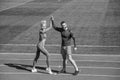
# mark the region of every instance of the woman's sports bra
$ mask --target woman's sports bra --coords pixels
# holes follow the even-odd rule
[[[46,39],[47,35],[46,36],[46,32],[42,32],[42,30],[40,30],[39,35],[39,41],[43,41],[41,40]]]

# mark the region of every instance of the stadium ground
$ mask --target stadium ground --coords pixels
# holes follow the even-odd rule
[[[119,24],[120,19],[119,14],[119,7],[120,1],[118,0],[59,0],[61,1],[55,0],[1,0],[0,5],[0,80],[120,80],[120,49]],[[52,14],[55,17],[56,23],[59,27],[60,20],[64,20],[68,23],[75,34],[78,46],[78,49],[75,53],[73,50],[73,57],[76,61],[78,66],[79,66],[80,71],[79,75],[75,76],[71,75],[74,71],[74,70],[70,63],[68,63],[67,68],[67,73],[65,74],[50,75],[46,73],[45,69],[46,65],[45,62],[45,58],[42,54],[41,56],[38,63],[37,67],[39,71],[37,72],[39,73],[31,73],[30,71],[32,67],[32,62],[35,55],[36,47],[35,48],[37,41],[38,43],[38,33],[40,20],[45,19],[49,20],[49,18]],[[52,30],[47,33],[48,34],[48,38],[46,47],[50,53],[50,60],[51,58],[50,64],[54,72],[58,72],[61,68],[62,63],[62,59],[59,51],[60,49],[60,34],[52,29]]]

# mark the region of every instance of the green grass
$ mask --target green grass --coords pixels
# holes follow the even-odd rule
[[[60,21],[65,20],[72,29],[72,30],[76,37],[77,43],[77,44],[86,45],[119,45],[119,28],[118,24],[115,24],[113,25],[117,27],[107,26],[106,24],[110,23],[110,20],[107,20],[111,17],[113,17],[114,16],[109,16],[109,17],[106,15],[108,10],[110,10],[111,8],[109,9],[108,6],[111,6],[111,2],[110,4],[108,0],[103,0],[99,1],[97,0],[93,2],[92,0],[88,1],[89,0],[75,0],[63,6],[56,11],[49,15],[47,16],[53,15],[55,18],[55,22],[57,26],[60,26]],[[14,40],[17,43],[16,41],[18,41],[24,39],[25,35],[31,39],[26,40],[25,43],[36,43],[36,42],[38,39],[38,37],[35,35],[38,35],[38,32],[39,26],[37,27],[33,26],[24,33],[22,33],[22,35],[17,36],[17,38],[12,41],[14,44]],[[47,43],[50,44],[60,44],[61,39],[60,38],[60,34],[52,29],[52,30],[47,33],[48,34],[48,38]],[[47,14],[49,12],[50,12],[48,8],[45,8],[46,12],[48,10]],[[33,37],[35,37],[34,38],[34,42],[33,41],[31,38]],[[20,43],[24,43],[24,42],[24,40],[20,42]],[[27,35],[27,33],[32,33],[29,35]],[[35,13],[31,14],[33,15],[37,14]],[[49,17],[46,17],[47,21]],[[108,18],[108,19],[106,18],[107,16]],[[119,21],[119,20],[120,19],[116,20]],[[30,12],[32,12],[31,10]],[[27,42],[28,41],[30,42]]]
[[[119,13],[119,7],[118,2],[120,1],[104,0],[94,0],[96,1],[90,0],[74,0],[69,2],[68,0],[67,0],[65,5],[64,1],[62,2],[57,2],[53,0],[53,2],[50,2],[47,0],[44,1],[40,0],[41,3],[37,3],[40,1],[36,0],[34,1],[25,5],[5,11],[4,11],[0,13],[2,18],[4,22],[3,22],[5,25],[5,21],[11,25],[18,26],[20,26],[22,23],[21,29],[18,29],[19,30],[11,33],[14,34],[15,32],[15,35],[10,35],[12,30],[9,31],[9,27],[8,30],[9,36],[7,33],[2,35],[1,34],[2,38],[1,44],[3,40],[4,43],[8,43],[27,44],[35,44],[38,42],[38,38],[39,26],[40,20],[45,19],[49,20],[49,19],[52,14],[55,18],[55,22],[57,26],[61,26],[60,25],[59,23],[63,20],[65,20],[71,28],[73,32],[76,37],[76,41],[78,45],[94,45],[113,46],[119,46],[120,44],[119,39],[120,41],[119,32],[119,15],[114,15]],[[48,35],[46,44],[61,44],[61,37],[59,33],[53,29],[52,29],[46,34]],[[90,49],[85,48],[82,52],[80,48],[79,51],[79,53],[84,53],[84,50],[86,50],[85,53],[88,53],[90,50],[90,54],[91,53],[97,50],[91,47]],[[104,53],[109,54],[109,51],[113,50],[111,49],[105,48],[105,50],[98,48],[100,49],[96,48],[99,53],[103,53],[101,52],[102,50],[104,55]],[[8,20],[7,21],[9,15],[14,22],[14,20],[12,17],[18,22],[15,23]],[[115,53],[118,51],[119,52],[118,48],[116,48],[116,52]],[[25,26],[29,26],[30,27],[22,28]],[[8,36],[7,38],[3,36],[4,35]],[[16,20],[17,16],[19,21]],[[108,49],[108,53],[106,52]],[[14,27],[15,28],[17,29],[18,28]]]

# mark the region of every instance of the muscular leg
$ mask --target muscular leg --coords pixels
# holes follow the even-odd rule
[[[68,58],[71,64],[74,66],[76,72],[77,70],[78,72],[78,68],[75,61],[73,59],[71,55],[68,55]]]
[[[40,55],[40,49],[37,47],[36,55],[33,62],[33,68],[32,72],[38,72],[36,71],[35,70],[35,66],[37,62]]]
[[[41,51],[46,57],[46,62],[48,69],[50,67],[49,64],[49,52],[43,47],[42,46]]]
[[[75,61],[73,59],[71,53],[72,55],[71,46],[67,46],[67,57],[70,62],[74,67],[75,71],[78,71],[78,68]]]
[[[37,47],[36,56],[34,59],[33,63],[33,67],[35,67],[35,63],[36,64],[38,59],[40,55],[40,51]]]
[[[61,71],[59,72],[66,72],[66,62],[67,64],[66,55],[66,51],[63,47],[62,45],[61,50],[61,52],[63,60],[63,67]]]
[[[51,70],[49,63],[49,53],[43,46],[40,48],[42,53],[46,56],[46,61],[47,67],[46,71],[47,70],[49,74],[54,74]]]

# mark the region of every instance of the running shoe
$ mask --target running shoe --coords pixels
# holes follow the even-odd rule
[[[36,70],[38,69],[34,68],[30,71],[34,73],[38,71]]]
[[[72,74],[74,75],[78,75],[79,73],[79,71],[76,71]]]

